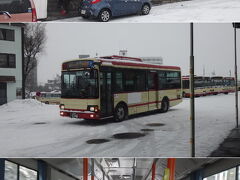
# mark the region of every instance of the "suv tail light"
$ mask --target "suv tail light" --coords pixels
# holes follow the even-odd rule
[[[36,9],[34,8],[32,8],[32,22],[37,22],[37,16]]]
[[[91,3],[91,4],[95,4],[101,2],[101,0],[92,0]]]

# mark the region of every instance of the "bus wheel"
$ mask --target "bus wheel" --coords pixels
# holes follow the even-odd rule
[[[167,98],[164,98],[161,104],[161,107],[160,112],[164,113],[168,111],[169,109],[169,102]]]
[[[127,119],[128,115],[126,106],[123,104],[118,104],[115,109],[114,114],[114,121],[116,122],[120,122],[126,119]]]
[[[46,100],[45,104],[49,104],[48,100],[47,102]]]

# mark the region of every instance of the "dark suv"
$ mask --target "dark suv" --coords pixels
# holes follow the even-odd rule
[[[112,17],[134,14],[140,14],[145,15],[149,14],[151,8],[151,4],[149,0],[83,0],[80,5],[79,11],[80,15],[84,18],[88,18],[92,17],[97,18],[101,21],[103,22],[107,22]]]

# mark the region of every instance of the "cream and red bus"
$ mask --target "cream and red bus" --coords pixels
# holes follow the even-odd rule
[[[140,58],[135,58],[116,56],[106,56],[106,57],[82,59],[73,60],[62,63],[62,74],[60,114],[62,116],[85,119],[101,119],[112,118],[116,121],[121,121],[127,119],[129,115],[132,115],[149,111],[158,110],[162,112],[167,112],[169,108],[182,102],[181,71],[179,67],[171,66],[163,66],[154,64],[144,63]]]
[[[194,77],[195,91],[195,97],[197,97],[209,95],[215,95],[223,93],[223,94],[227,94],[235,91],[234,88],[234,78],[230,77],[224,77],[220,76],[210,77],[196,76]],[[183,97],[188,97],[190,96],[189,83],[189,76],[184,76],[182,77],[183,89]]]

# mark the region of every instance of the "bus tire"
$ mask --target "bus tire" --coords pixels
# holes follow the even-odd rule
[[[122,103],[121,103],[117,105],[114,111],[114,121],[116,122],[120,122],[127,119],[128,117],[128,111],[126,105],[125,105]]]
[[[45,104],[49,104],[48,100],[47,102],[46,100]]]
[[[162,100],[160,112],[163,113],[167,112],[169,109],[169,102],[168,98],[165,98]]]

